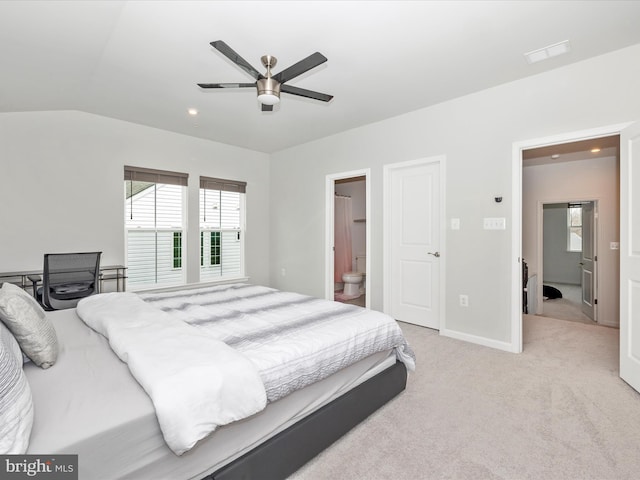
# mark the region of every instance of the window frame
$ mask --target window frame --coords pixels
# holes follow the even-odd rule
[[[184,284],[186,277],[186,255],[188,180],[188,173],[174,172],[124,165],[124,246],[125,260],[128,270],[129,280],[127,284],[127,290],[131,290],[170,286]],[[135,282],[134,269],[130,264],[130,232],[143,232],[145,231],[153,232],[155,237],[155,249],[153,255],[153,278],[143,282]],[[172,185],[181,187],[180,192],[180,227],[172,226],[158,226],[158,204],[157,199],[158,189],[163,185]],[[135,213],[134,202],[129,200],[151,186],[133,194],[133,182],[140,182],[153,184],[154,203],[153,208],[153,226],[128,226],[127,218],[132,218]],[[160,281],[159,272],[163,267],[158,263],[163,254],[158,249],[159,244],[158,240],[159,234],[163,234],[172,232],[170,243],[171,247],[169,267],[165,264],[164,268],[173,271],[180,271],[178,281]],[[180,243],[178,247],[181,256],[176,267],[175,245],[176,233],[179,233]]]
[[[181,269],[183,261],[183,252],[182,231],[173,231],[173,257],[172,259],[173,269]],[[176,246],[176,240],[178,241]],[[178,253],[178,255],[175,254]]]
[[[245,264],[246,208],[246,182],[201,176],[198,196],[200,209],[206,201],[206,190],[216,192],[221,197],[223,192],[229,192],[238,193],[239,223],[238,228],[231,228],[223,227],[222,220],[223,213],[222,208],[222,197],[220,201],[220,209],[218,227],[207,226],[206,217],[206,211],[199,211],[199,222],[201,257],[200,276],[200,282],[213,282],[245,277]],[[224,274],[225,255],[224,244],[225,233],[233,232],[240,243],[239,248],[239,264],[238,271],[231,274]],[[205,255],[204,242],[204,232],[208,232],[208,255]],[[212,274],[208,267],[219,267],[220,271],[219,275]],[[214,237],[218,240],[215,246],[213,241]],[[214,257],[217,258],[218,263],[214,263]]]

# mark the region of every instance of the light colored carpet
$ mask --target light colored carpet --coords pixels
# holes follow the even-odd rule
[[[512,354],[439,336],[437,332],[408,324],[400,324],[417,356],[417,372],[411,374],[405,391],[293,475],[290,480],[353,479],[462,479],[611,480],[640,478],[640,395],[618,378],[618,329],[524,315],[524,353]]]

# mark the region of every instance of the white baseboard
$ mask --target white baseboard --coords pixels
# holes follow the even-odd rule
[[[598,322],[597,322],[597,325],[614,328],[620,328],[620,327],[619,323]]]
[[[488,347],[513,353],[519,353],[515,346],[510,343],[496,340],[456,331],[447,329],[440,329],[440,335]]]

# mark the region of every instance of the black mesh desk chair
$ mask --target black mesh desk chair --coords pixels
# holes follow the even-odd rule
[[[98,292],[101,251],[84,253],[45,254],[42,281],[42,287],[37,287],[38,282],[42,279],[38,276],[29,276],[30,280],[33,282],[38,301],[48,310],[54,310],[74,308],[81,299]]]

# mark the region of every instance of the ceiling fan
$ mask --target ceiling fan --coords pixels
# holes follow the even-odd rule
[[[271,70],[277,63],[276,56],[266,55],[261,57],[262,64],[267,70],[265,76],[260,73],[223,41],[219,40],[209,43],[215,48],[255,79],[254,83],[201,83],[197,85],[204,89],[213,88],[237,88],[256,87],[259,101],[262,107],[262,111],[272,111],[274,105],[280,102],[280,93],[283,92],[326,102],[330,101],[334,96],[284,84],[288,81],[314,68],[327,61],[326,57],[317,52],[276,74],[272,75]]]

